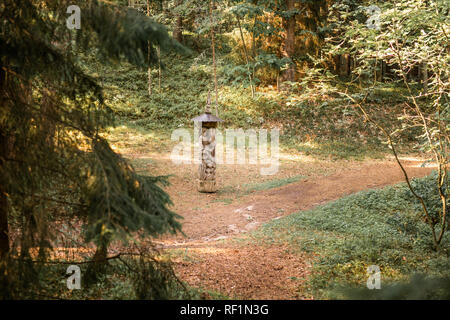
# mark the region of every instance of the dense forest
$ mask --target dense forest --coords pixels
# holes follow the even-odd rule
[[[449,177],[448,164],[450,141],[450,6],[447,0],[366,1],[362,0],[103,0],[82,1],[50,0],[5,0],[0,3],[0,285],[0,299],[444,299],[450,299]],[[264,175],[263,147],[269,145],[277,170]],[[230,132],[235,132],[244,149],[242,162]],[[188,159],[174,161],[174,153],[187,147]],[[189,159],[196,146],[201,146],[200,164]],[[200,119],[201,131],[194,129],[193,118]]]

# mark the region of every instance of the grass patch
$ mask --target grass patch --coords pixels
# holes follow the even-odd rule
[[[216,199],[211,202],[222,202],[227,205],[232,203],[233,201],[233,199],[231,198],[225,198],[221,199]]]
[[[218,190],[217,195],[233,195],[237,198],[247,195],[253,192],[267,190],[280,187],[285,185],[299,181],[306,178],[305,176],[300,175],[296,176],[285,178],[269,180],[264,182],[256,183],[243,184],[242,187],[234,186],[225,186]],[[214,201],[219,203],[219,201],[224,202],[227,204],[231,203],[233,199],[229,198],[220,199]]]
[[[417,204],[404,183],[380,189],[360,192],[308,211],[304,211],[270,222],[254,233],[256,239],[270,243],[288,243],[294,251],[308,252],[315,256],[312,275],[309,282],[309,288],[316,298],[343,298],[342,288],[365,288],[368,276],[366,272],[368,265],[379,265],[381,270],[382,286],[406,280],[412,275],[420,272],[429,276],[448,277],[450,273],[449,247],[450,243],[449,233],[447,233],[442,243],[442,251],[436,252],[432,249],[431,230],[424,222]],[[435,175],[415,180],[415,184],[421,192],[434,183]],[[434,200],[428,197],[430,202]]]
[[[266,181],[261,183],[257,183],[245,184],[243,186],[245,194],[251,193],[252,192],[266,190],[274,188],[277,188],[291,183],[299,181],[307,177],[299,175],[287,178],[281,179],[277,179]]]
[[[350,139],[344,140],[342,139],[334,141],[334,140],[325,139],[322,141],[317,140],[313,142],[301,142],[294,138],[284,140],[284,146],[296,152],[300,152],[306,155],[314,156],[320,159],[332,159],[334,160],[343,159],[364,160],[365,158],[378,159],[383,159],[386,153],[386,147],[377,141],[373,141],[369,143],[360,142]]]

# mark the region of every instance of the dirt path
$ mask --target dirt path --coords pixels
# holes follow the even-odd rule
[[[265,222],[322,204],[362,190],[386,186],[404,181],[403,173],[394,161],[376,161],[378,162],[354,163],[345,168],[336,170],[333,174],[322,176],[310,176],[300,181],[277,188],[257,192],[241,197],[234,203],[228,204],[211,201],[218,195],[193,194],[214,205],[194,209],[195,202],[183,193],[179,197],[175,196],[175,201],[182,201],[176,210],[184,217],[183,230],[187,236],[166,237],[158,242],[162,247],[183,252],[182,258],[175,259],[175,269],[179,277],[193,286],[220,292],[230,297],[242,299],[309,299],[313,297],[299,290],[305,282],[310,272],[310,257],[290,254],[287,249],[278,246],[264,247],[253,244],[240,245],[229,241],[222,242],[217,240],[231,239],[256,228]],[[430,173],[431,168],[422,168],[419,161],[405,161],[404,165],[410,177],[421,177]]]
[[[311,299],[312,297],[299,288],[306,283],[310,271],[309,256],[289,253],[288,248],[277,246],[259,246],[252,244],[239,245],[230,243],[219,244],[214,242],[197,247],[191,247],[183,252],[184,256],[174,260],[174,267],[178,276],[192,286],[219,292],[231,298],[240,299],[281,299],[285,300],[296,299]]]
[[[306,210],[318,205],[367,189],[376,188],[405,181],[403,175],[397,164],[393,160],[373,163],[361,163],[354,167],[343,169],[329,176],[308,177],[300,181],[277,188],[258,192],[240,198],[238,203],[225,204],[219,201],[206,208],[194,209],[194,203],[186,202],[186,196],[182,201],[184,205],[175,211],[184,216],[183,225],[183,230],[187,237],[180,236],[163,239],[160,243],[169,246],[185,245],[189,243],[194,243],[224,239],[256,228],[261,224],[301,210]],[[420,177],[429,174],[432,168],[422,168],[419,161],[405,161],[404,165],[410,177]],[[202,195],[206,198],[214,198],[216,195]]]
[[[170,179],[171,185],[166,189],[174,204],[172,210],[184,217],[183,228],[185,235],[167,236],[154,241],[172,257],[178,276],[192,286],[216,291],[231,297],[245,299],[311,299],[304,289],[311,268],[310,263],[313,257],[290,254],[288,248],[277,246],[264,246],[251,242],[228,241],[238,239],[266,222],[340,198],[359,191],[386,186],[405,181],[401,171],[394,159],[356,161],[350,160],[333,161],[314,158],[297,152],[280,152],[280,169],[274,176],[261,176],[257,165],[218,165],[217,178],[220,189],[216,194],[203,194],[196,191],[197,166],[193,164],[176,165],[169,158],[174,143],[146,132],[134,131],[124,127],[110,137],[114,148],[131,160],[134,167],[142,174],[161,175],[172,175]],[[432,168],[420,168],[423,160],[410,158],[402,160],[410,177],[422,177],[430,172]],[[297,182],[287,184],[294,177]],[[278,185],[284,185],[277,188],[271,188]]]

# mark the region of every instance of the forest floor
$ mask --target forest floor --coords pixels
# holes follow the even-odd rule
[[[319,159],[292,153],[280,152],[280,170],[273,176],[261,176],[258,165],[219,165],[217,173],[218,193],[206,194],[197,192],[195,179],[198,165],[192,164],[175,165],[170,158],[170,143],[154,142],[150,145],[145,142],[155,137],[145,137],[135,132],[121,130],[111,141],[115,149],[128,158],[139,173],[154,175],[170,175],[170,186],[166,188],[173,202],[172,210],[183,217],[182,223],[184,235],[165,236],[153,241],[162,249],[171,256],[177,276],[191,286],[211,292],[217,292],[226,297],[241,299],[310,299],[315,298],[300,288],[308,278],[314,256],[310,254],[292,254],[287,247],[273,246],[247,240],[246,236],[266,222],[323,204],[360,191],[403,182],[404,177],[397,163],[389,156],[381,160],[367,159],[363,161]],[[424,160],[412,157],[403,157],[402,161],[410,177],[422,177],[430,173],[433,168],[420,166]]]

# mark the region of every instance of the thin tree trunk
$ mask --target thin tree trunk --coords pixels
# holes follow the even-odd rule
[[[349,76],[350,74],[350,55],[348,54],[343,54],[340,59],[341,69],[341,75],[344,76]]]
[[[255,32],[257,20],[257,15],[255,15],[254,20],[252,34],[252,51],[253,61],[256,61],[256,55],[257,57],[256,50],[256,41]],[[252,78],[255,79],[255,65],[253,65],[252,72]],[[254,4],[257,5],[256,1]]]
[[[158,87],[160,93],[161,91],[161,80],[162,76],[161,61],[161,55],[160,48],[158,45],[157,49],[158,61]]]
[[[424,62],[422,64],[422,74],[423,92],[425,94],[427,94],[428,90],[428,71],[427,64],[428,63]]]
[[[280,92],[280,72],[278,69],[277,71],[276,84],[277,88],[277,92]]]
[[[176,40],[181,43],[182,43],[183,39],[182,34],[182,17],[180,16],[179,15],[176,19],[176,26],[174,30],[173,37]]]
[[[253,25],[252,36],[252,46],[251,50],[252,50],[253,59],[256,59],[256,39],[254,30],[256,29],[257,17],[255,14]]]
[[[149,40],[148,43],[148,93],[150,97],[152,94],[152,79],[150,62],[151,60],[151,44]],[[147,0],[147,16],[150,16],[150,0]]]
[[[331,61],[334,73],[339,76],[341,75],[340,69],[341,70],[340,66],[341,64],[341,60],[340,55],[335,55],[331,57]]]
[[[1,258],[10,251],[9,238],[8,217],[9,209],[8,202],[6,194],[6,190],[5,190],[3,185],[0,185],[0,258]],[[0,166],[4,166],[2,158],[7,158],[8,154],[8,147],[9,145],[7,137],[0,131]]]
[[[215,0],[211,0],[210,13],[210,20],[212,25],[211,28],[212,51],[213,67],[214,78],[215,96],[215,102],[216,116],[218,116],[218,91],[217,78],[216,69],[215,48],[215,39],[214,26],[213,13],[213,9],[215,6]]]
[[[295,33],[296,19],[295,14],[287,18],[283,18],[283,25],[285,29],[286,33],[284,44],[284,50],[283,55],[288,58],[292,59],[295,52]],[[282,77],[284,81],[295,81],[296,71],[296,65],[292,62],[289,66],[287,70],[284,72]],[[288,12],[295,9],[295,0],[286,0]]]
[[[378,61],[379,60],[375,59],[374,73],[374,77],[373,81],[374,79],[374,84],[377,82],[378,78],[377,71]]]
[[[182,17],[180,13],[177,13],[176,16],[175,21],[175,25],[173,33],[173,38],[179,42],[181,43],[183,40],[182,34],[183,28],[183,21]],[[178,0],[176,4],[177,7],[181,5],[182,4],[182,0]]]
[[[0,191],[0,259],[9,252],[10,248],[9,243],[9,238],[8,217],[8,211],[9,211],[7,198],[5,192],[1,186]]]
[[[149,62],[148,71],[148,93],[150,97],[152,94],[152,76],[151,72],[152,70],[150,64],[150,63],[151,45],[149,41],[148,44],[148,64]]]
[[[10,299],[10,283],[9,279],[7,275],[7,265],[1,263],[7,256],[10,251],[9,237],[8,218],[9,208],[6,193],[0,181],[0,274],[3,274],[0,277],[0,286],[3,290],[2,291],[3,299]],[[0,128],[0,147],[1,151],[0,158],[0,166],[3,166],[2,160],[2,156],[4,156],[4,151],[7,151],[6,146],[6,138],[3,134]],[[0,68],[0,75],[2,72]]]
[[[9,236],[8,219],[9,209],[7,197],[5,187],[0,180],[0,259],[9,253],[10,249],[9,240]],[[10,154],[10,140],[0,126],[0,168],[3,168],[5,164],[4,163]],[[4,88],[6,85],[6,72],[2,69],[0,63],[0,99],[3,100],[5,91]]]
[[[352,58],[350,54],[347,54],[347,76],[350,76],[352,71]]]
[[[253,86],[252,75],[250,72],[249,61],[247,49],[244,38],[242,28],[240,22],[239,16],[236,13],[236,16],[240,33],[241,38],[244,52],[244,54],[246,61],[247,67],[251,90],[252,98],[254,98],[254,90]]]

